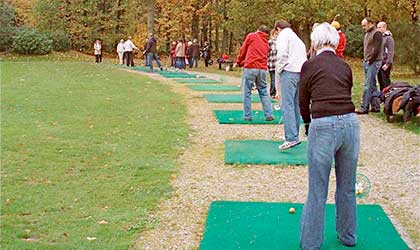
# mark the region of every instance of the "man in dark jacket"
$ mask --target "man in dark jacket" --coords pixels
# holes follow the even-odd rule
[[[146,44],[146,51],[148,62],[148,66],[149,66],[151,71],[153,71],[153,63],[152,61],[154,58],[160,70],[163,70],[157,54],[157,42],[152,33],[149,33],[149,39]]]
[[[274,120],[271,105],[270,98],[268,97],[266,77],[268,60],[268,53],[269,49],[268,44],[268,38],[269,30],[264,24],[255,32],[248,34],[241,48],[235,64],[244,68],[242,78],[242,90],[243,98],[244,120],[250,121],[252,120],[251,99],[251,90],[254,83],[256,84],[267,122]]]
[[[192,68],[195,64],[195,67],[198,67],[198,61],[200,54],[200,47],[197,39],[194,39],[191,46],[190,47],[191,53],[190,68]]]
[[[364,90],[362,99],[362,103],[360,109],[355,112],[360,115],[364,114],[368,114],[370,112],[380,112],[380,100],[379,96],[380,94],[377,90],[376,81],[376,77],[380,68],[382,64],[383,54],[383,42],[382,33],[376,29],[376,26],[371,18],[368,17],[363,19],[361,23],[362,27],[366,33],[364,39],[364,71],[365,75]],[[369,111],[369,106],[372,108]]]
[[[378,75],[378,79],[381,91],[385,88],[391,83],[390,76],[393,62],[394,50],[394,40],[392,36],[392,33],[388,30],[387,29],[387,24],[384,22],[379,22],[377,25],[378,30],[383,34],[383,46],[384,44],[383,56],[382,65],[379,71]]]

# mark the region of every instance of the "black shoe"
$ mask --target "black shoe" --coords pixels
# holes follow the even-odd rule
[[[266,117],[266,121],[273,121],[275,118],[272,116],[268,117]]]
[[[160,70],[163,71],[163,67],[160,67]]]
[[[364,115],[370,113],[368,111],[358,110],[356,110],[355,113],[359,115]]]
[[[381,111],[379,110],[375,110],[372,109],[368,111],[374,113],[379,113]]]
[[[244,117],[243,119],[246,121],[252,121],[252,117]]]

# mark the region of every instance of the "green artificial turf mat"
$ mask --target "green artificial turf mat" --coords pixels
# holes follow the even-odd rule
[[[196,75],[193,75],[184,73],[168,72],[161,72],[163,73],[157,72],[158,73],[166,78],[196,78]]]
[[[225,143],[225,163],[230,164],[256,164],[261,165],[265,164],[286,165],[307,165],[307,160],[306,153],[307,143],[303,142],[295,147],[285,150],[279,150],[278,148],[284,141],[255,140],[227,140]]]
[[[176,82],[181,83],[221,83],[218,81],[213,79],[205,78],[193,78],[189,79],[175,79]]]
[[[223,103],[242,103],[243,101],[242,94],[206,94],[203,96],[208,102]],[[259,103],[260,101],[259,95],[252,95],[251,98],[251,102],[254,103]],[[276,102],[275,100],[271,100],[272,103]]]
[[[231,85],[219,85],[214,84],[210,85],[188,85],[189,88],[193,90],[200,91],[240,91],[240,87],[239,86]]]
[[[260,250],[265,249],[275,250],[279,249],[290,250],[299,249],[299,233],[300,221],[303,204],[287,203],[243,202],[221,201],[216,201],[211,204],[208,215],[203,238],[200,245],[200,250],[232,250],[236,249],[247,250]],[[340,244],[336,237],[335,224],[335,205],[327,203],[326,207],[325,236],[322,249],[327,250],[343,250],[347,249],[362,250],[406,250],[409,248],[400,237],[389,219],[379,205],[358,205],[357,210],[357,225],[358,223],[357,235],[358,241],[356,247],[349,248]],[[291,206],[297,211],[293,214],[288,213]]]
[[[252,116],[252,121],[247,121],[243,119],[243,111],[241,110],[215,110],[213,111],[220,125],[221,124],[279,124],[283,123],[283,112],[281,111],[273,111],[273,115],[275,119],[272,121],[266,121],[266,116],[265,118],[263,110],[253,111]]]

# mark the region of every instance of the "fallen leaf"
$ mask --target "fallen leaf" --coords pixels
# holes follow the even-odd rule
[[[93,241],[97,239],[96,237],[89,237],[88,235],[87,240],[89,241]]]

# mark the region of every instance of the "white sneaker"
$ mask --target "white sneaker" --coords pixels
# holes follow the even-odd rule
[[[293,147],[300,144],[302,142],[298,141],[286,141],[281,145],[279,146],[279,150],[285,150]]]

